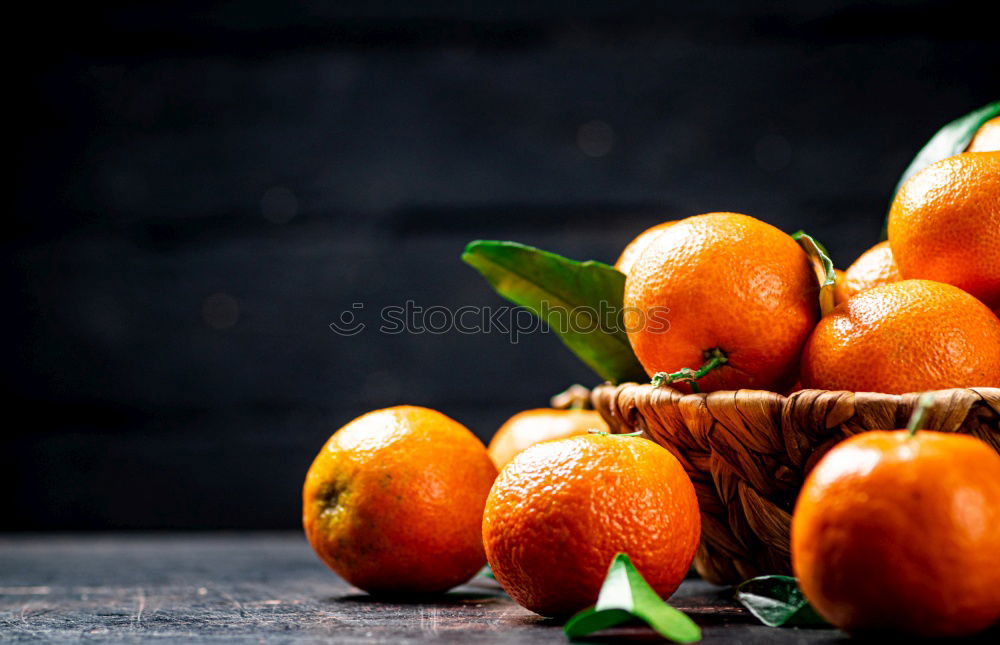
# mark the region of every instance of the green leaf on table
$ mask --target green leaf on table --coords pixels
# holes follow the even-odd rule
[[[820,286],[819,293],[819,299],[821,314],[825,316],[835,305],[835,287],[836,277],[833,263],[825,247],[814,238],[803,231],[799,231],[791,235],[805,251],[813,265]]]
[[[801,591],[794,577],[779,575],[769,575],[752,578],[742,583],[736,588],[736,598],[752,614],[763,623],[771,627],[790,626],[824,626],[828,624],[810,605]]]
[[[903,173],[891,196],[890,205],[901,188],[911,177],[933,163],[965,151],[971,142],[975,134],[984,123],[1000,114],[1000,100],[988,104],[961,117],[942,127],[921,149]],[[882,240],[887,239],[887,219],[882,232]]]
[[[602,587],[595,607],[580,612],[572,617],[564,626],[564,633],[571,639],[582,637],[636,619],[644,621],[662,637],[680,643],[691,643],[701,639],[701,630],[687,615],[672,607],[662,600],[637,571],[626,554],[618,553],[613,559]]]
[[[480,240],[469,243],[461,258],[482,274],[498,294],[515,304],[525,307],[545,322],[559,337],[566,346],[603,379],[617,383],[625,381],[645,381],[647,376],[635,356],[626,336],[623,317],[624,274],[610,266],[596,261],[577,262],[556,254],[513,242]]]

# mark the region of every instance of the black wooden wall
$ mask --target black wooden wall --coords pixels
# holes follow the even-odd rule
[[[404,402],[434,406],[464,422],[485,440],[511,412],[540,405],[569,383],[597,381],[553,336],[536,334],[512,343],[503,333],[383,335],[371,328],[385,305],[502,305],[458,255],[468,239],[516,239],[576,257],[612,261],[632,235],[658,221],[714,210],[746,211],[789,231],[804,227],[826,242],[842,267],[876,240],[889,192],[911,156],[938,126],[1000,94],[996,31],[974,2],[561,2],[119,3],[60,12],[46,5],[11,26],[28,40],[8,56],[7,104],[15,164],[3,240],[6,346],[3,374],[8,422],[0,460],[0,485],[13,498],[0,518],[1,529],[296,526],[300,481],[315,451],[335,428],[368,409]],[[353,337],[337,336],[327,327],[356,302],[369,329]]]

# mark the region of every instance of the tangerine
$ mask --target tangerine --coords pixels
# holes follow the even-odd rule
[[[855,294],[866,289],[900,280],[901,276],[893,258],[889,243],[885,241],[875,245],[860,255],[846,271],[844,277],[844,286],[842,296],[846,296],[845,301]]]
[[[534,444],[546,441],[565,438],[586,433],[590,430],[609,431],[607,424],[598,412],[591,410],[541,408],[523,411],[514,415],[501,426],[488,445],[488,451],[497,468],[501,469],[516,455]]]
[[[709,213],[681,220],[654,238],[627,276],[624,297],[626,330],[635,354],[649,375],[673,373],[668,382],[684,379],[676,387],[689,390],[694,382],[702,391],[748,388],[782,391],[794,384],[801,350],[818,317],[818,285],[812,265],[804,250],[787,234],[755,218],[735,213]]]
[[[809,603],[829,622],[849,632],[900,631],[923,637],[957,637],[975,634],[1000,620],[1000,570],[996,560],[1000,549],[1000,456],[984,442],[968,435],[923,431],[911,436],[905,431],[870,431],[853,436],[832,448],[809,474],[796,503],[791,525],[791,556],[796,577]]]
[[[955,155],[928,166],[908,180],[897,194],[891,207],[888,223],[888,237],[901,277],[928,279],[956,285],[992,307],[1000,306],[1000,152],[980,152]]]
[[[903,280],[862,291],[837,307],[818,323],[803,352],[801,380],[804,388],[900,393],[959,387],[1000,386],[1000,319],[978,300],[954,286],[927,280]]]
[[[846,301],[849,297],[848,291],[846,287],[846,271],[839,269],[835,269],[835,282],[834,301],[836,305]]]
[[[482,509],[497,472],[482,443],[466,427],[435,410],[413,406],[397,406],[367,413],[345,425],[330,437],[308,470],[303,490],[303,523],[309,543],[324,562],[349,583],[371,593],[440,592],[465,582],[486,563],[481,537]]]
[[[676,223],[675,221],[668,221],[656,225],[647,229],[634,238],[624,249],[615,264],[615,268],[627,275],[636,261],[650,244],[662,231]]]
[[[1000,151],[1000,117],[994,117],[983,124],[976,133],[966,151],[973,152]]]
[[[498,582],[515,601],[534,612],[547,616],[566,616],[595,603],[611,560],[619,552],[626,553],[647,582],[664,598],[673,593],[687,574],[699,542],[700,519],[694,487],[680,463],[670,452],[641,436],[615,436],[599,433],[538,444],[519,454],[501,471],[489,495],[483,518],[483,539],[491,568]]]

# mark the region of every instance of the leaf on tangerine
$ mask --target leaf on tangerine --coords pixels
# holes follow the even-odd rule
[[[931,164],[951,156],[964,152],[970,144],[976,133],[984,123],[1000,114],[1000,100],[990,103],[958,118],[942,127],[920,150],[903,173],[893,191],[890,201],[890,206],[901,188],[911,177]],[[887,239],[888,216],[886,217],[881,236],[882,241]]]
[[[791,235],[804,250],[812,263],[819,285],[819,299],[821,315],[824,316],[835,307],[835,290],[836,276],[833,262],[824,246],[813,237],[803,231],[799,231]]]
[[[565,345],[603,379],[617,383],[628,381],[641,382],[647,378],[631,347],[625,332],[623,299],[625,275],[610,266],[596,261],[578,262],[553,253],[513,242],[477,240],[469,243],[462,255],[463,260],[478,271],[502,297],[529,310],[547,323]],[[580,312],[589,312],[595,324],[577,328],[577,317]],[[616,319],[609,324],[604,313],[613,313]]]

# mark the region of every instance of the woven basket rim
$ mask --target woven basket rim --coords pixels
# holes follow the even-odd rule
[[[873,395],[889,397],[917,397],[926,393],[932,394],[945,392],[966,391],[995,393],[1000,392],[1000,386],[979,386],[948,388],[932,390],[923,390],[898,394],[890,393],[866,391],[832,390],[805,388],[786,394],[769,390],[745,388],[734,390],[718,390],[710,392],[686,393],[666,385],[655,386],[650,383],[639,383],[630,381],[617,384],[606,382],[594,387],[593,391],[599,388],[609,388],[616,389],[628,387],[638,387],[652,390],[676,393],[681,396],[706,398],[713,395],[756,395],[765,394],[769,396],[777,396],[787,400],[801,393],[812,392]]]
[[[759,574],[790,574],[789,529],[794,501],[802,482],[823,454],[848,436],[870,431],[903,429],[924,392],[898,394],[807,389],[785,395],[765,390],[733,390],[686,394],[670,387],[641,383],[604,384],[592,389],[591,400],[614,434],[643,430],[649,438],[671,451],[691,478],[698,497],[702,520],[702,539],[694,564],[705,579],[718,584],[733,584]],[[979,437],[1000,453],[1000,386],[930,390],[933,400],[922,428],[930,431],[961,432]]]
[[[637,398],[650,399],[654,397],[676,401],[700,400],[707,404],[731,401],[735,404],[767,401],[769,405],[787,410],[793,409],[799,405],[808,406],[820,399],[843,398],[865,401],[869,404],[887,403],[902,404],[908,407],[914,407],[921,396],[931,394],[935,400],[932,407],[947,400],[975,398],[1000,415],[1000,387],[986,386],[919,391],[900,394],[861,391],[806,389],[784,394],[768,390],[746,389],[691,393],[682,392],[667,385],[655,386],[649,383],[625,382],[617,385],[607,382],[591,389],[591,399],[594,409],[599,409],[598,399],[613,392],[615,399],[627,390]],[[883,428],[887,430],[901,429],[901,428]]]

